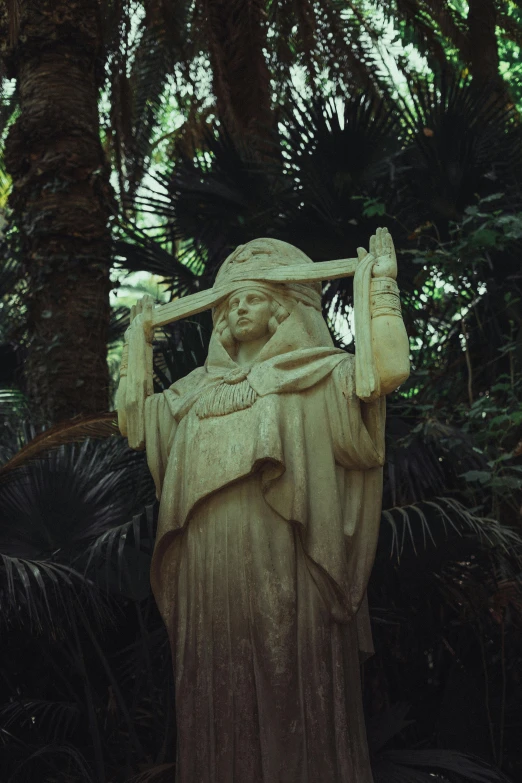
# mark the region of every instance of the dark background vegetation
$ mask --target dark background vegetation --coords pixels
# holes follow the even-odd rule
[[[0,56],[2,71],[0,190],[0,462],[0,766],[5,783],[108,783],[173,780],[176,729],[168,642],[147,582],[157,508],[143,453],[132,453],[114,428],[113,400],[128,304],[147,291],[161,302],[208,287],[230,249],[260,235],[291,241],[317,261],[353,256],[380,224],[388,226],[398,248],[404,317],[411,340],[412,375],[388,402],[388,450],[380,543],[369,592],[377,654],[364,665],[365,705],[376,783],[522,780],[522,594],[521,590],[522,362],[521,241],[522,237],[521,4],[516,0],[195,0],[8,0],[0,5]],[[158,391],[203,362],[210,333],[209,315],[205,314],[156,333],[155,384]],[[337,343],[351,351],[351,282],[343,279],[325,287],[324,312]]]

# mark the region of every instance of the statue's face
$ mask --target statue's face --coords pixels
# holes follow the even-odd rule
[[[247,342],[260,339],[269,335],[268,323],[272,315],[271,299],[261,291],[254,288],[244,289],[231,295],[228,302],[228,324],[234,339],[240,342]]]

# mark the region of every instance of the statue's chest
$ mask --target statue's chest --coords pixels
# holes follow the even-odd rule
[[[284,410],[289,400],[282,401],[279,394],[258,397],[254,404],[225,414],[200,417],[195,406],[183,421],[182,448],[178,455],[180,461],[190,470],[191,481],[208,483],[209,477],[219,485],[251,471],[256,462],[267,459],[282,459],[283,451]]]
[[[239,368],[236,372],[232,373],[219,384],[204,390],[194,406],[194,412],[199,419],[206,419],[226,416],[252,407],[259,397],[247,379],[247,373]]]

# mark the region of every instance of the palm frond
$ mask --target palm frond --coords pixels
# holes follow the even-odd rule
[[[154,538],[154,507],[148,504],[142,512],[133,515],[131,519],[104,531],[91,542],[82,557],[84,574],[91,574],[93,579],[99,586],[140,601],[150,594],[149,572]]]
[[[396,8],[399,20],[404,20],[406,27],[406,42],[413,41],[420,53],[426,56],[433,70],[453,71],[452,63],[448,55],[448,41],[459,50],[461,57],[465,62],[468,58],[468,43],[465,29],[459,16],[445,0],[437,0],[429,5],[418,0],[397,0]]]
[[[461,427],[433,415],[431,407],[427,416],[419,398],[424,395],[425,378],[414,371],[406,387],[406,396],[391,401],[387,427],[388,458],[385,472],[384,505],[403,506],[442,494],[462,492],[462,474],[467,471],[487,469],[487,456],[477,445],[475,439]],[[408,387],[413,389],[421,387],[412,398],[408,396]]]
[[[111,309],[108,338],[107,342],[110,347],[112,347],[122,340],[125,331],[129,324],[129,308],[122,306],[113,306]]]
[[[36,436],[5,464],[0,467],[0,480],[10,472],[27,464],[32,460],[36,459],[46,452],[64,445],[81,442],[89,438],[106,438],[118,433],[116,411],[88,416],[80,415],[71,420],[57,424]]]
[[[10,472],[0,486],[0,551],[13,557],[35,560],[50,560],[72,564],[85,557],[86,546],[105,532],[118,526],[155,501],[154,488],[142,455],[130,450],[121,439],[106,439],[62,446]]]
[[[108,3],[104,17],[104,39],[106,51],[107,79],[111,109],[108,121],[107,147],[117,170],[121,203],[125,214],[132,208],[132,201],[151,162],[151,154],[166,111],[165,97],[171,86],[182,107],[182,90],[177,88],[176,77],[182,75],[185,87],[192,84],[190,61],[195,55],[194,42],[188,33],[190,5],[183,1],[171,6],[159,0],[147,0],[143,4],[143,13],[140,19],[136,8],[129,3],[116,4]]]
[[[225,128],[215,125],[206,134],[203,152],[192,160],[183,157],[165,180],[165,187],[172,205],[169,226],[173,236],[185,243],[186,249],[205,260],[208,273],[212,275],[226,255],[238,245],[258,236],[274,236],[277,230],[281,200],[287,192],[288,186],[280,177],[281,167],[276,159],[259,164],[255,147],[230,135]]]
[[[8,88],[4,80],[5,74],[2,74],[2,78],[0,81],[0,137],[4,134],[18,108],[19,97],[16,85],[13,90]]]
[[[20,260],[17,256],[12,254],[3,239],[0,244],[0,250],[2,258],[2,263],[0,266],[0,299],[2,299],[13,291],[16,283],[20,276]]]
[[[189,265],[180,261],[175,249],[171,252],[167,250],[161,236],[159,238],[147,236],[145,232],[127,222],[122,228],[123,238],[117,240],[115,248],[118,263],[120,267],[130,272],[139,271],[146,271],[155,275],[159,275],[165,279],[165,285],[173,297],[185,295],[197,291],[200,283],[198,276]],[[162,206],[155,207],[161,211]],[[142,205],[135,201],[137,205]]]
[[[472,534],[482,543],[492,547],[497,547],[508,554],[517,551],[522,554],[522,539],[517,532],[500,524],[497,520],[479,515],[471,511],[455,498],[445,497],[437,497],[433,500],[428,500],[407,506],[384,509],[382,513],[383,518],[388,524],[391,531],[391,548],[390,555],[399,561],[408,546],[416,555],[432,546],[436,547],[451,536],[462,536]]]
[[[515,199],[522,173],[521,129],[516,120],[516,112],[500,96],[493,100],[487,87],[479,88],[467,79],[442,77],[432,85],[419,79],[410,86],[409,104],[403,103],[402,111],[412,143],[405,149],[402,161],[410,198],[417,199],[419,212],[415,215],[413,204],[408,202],[407,208],[415,222],[413,227],[430,220],[437,225],[442,235],[447,236],[449,221],[458,221],[463,217],[465,208],[475,203],[477,196],[485,197],[498,191],[498,180],[502,180],[504,193],[512,192]]]
[[[366,41],[364,34],[369,26],[361,24],[362,16],[351,2],[341,16],[337,11],[334,5],[326,0],[320,0],[316,14],[318,39],[319,65],[326,65],[331,80],[338,85],[344,85],[344,94],[361,90],[367,95],[375,98],[382,94],[384,81],[380,76],[379,62],[371,41]]]
[[[434,777],[455,783],[510,783],[509,779],[499,770],[492,767],[481,759],[457,751],[438,749],[413,749],[409,750],[391,750],[383,751],[373,763],[372,768],[376,783],[431,783]]]
[[[23,350],[20,344],[20,332],[24,309],[23,298],[23,286],[21,268],[21,260],[17,253],[16,242],[10,237],[8,241],[2,237],[2,212],[0,208],[0,353],[0,383],[10,386],[16,383],[22,363]]]
[[[129,779],[126,783],[171,783],[176,767],[176,763],[168,763],[166,764],[157,765]]]
[[[19,415],[27,412],[27,399],[21,390],[14,388],[0,388],[0,416],[4,416],[6,417]]]
[[[88,607],[100,616],[107,611],[100,601],[100,594],[93,584],[73,568],[63,564],[12,557],[0,552],[0,578],[4,595],[2,621],[3,625],[25,624],[39,632],[54,632],[70,624],[74,615]]]
[[[519,46],[522,46],[522,29],[517,19],[513,16],[498,8],[496,16],[496,23],[502,30],[505,36]]]
[[[460,59],[465,63],[469,63],[469,36],[465,19],[458,10],[445,0],[432,0],[431,4],[424,7],[426,12],[432,15],[433,21],[443,35],[458,51],[460,55]]]
[[[58,769],[63,768],[66,763],[70,770],[71,764],[74,770],[75,776],[80,775],[74,778],[80,783],[98,783],[92,775],[90,768],[83,754],[74,745],[60,744],[49,744],[39,748],[31,753],[21,762],[10,776],[6,783],[19,783],[20,779],[20,775],[28,766],[34,770],[33,762],[37,761],[38,767],[36,768],[40,771],[43,765],[47,765],[52,771],[56,772],[57,768],[57,758],[61,760]]]
[[[291,183],[289,195],[280,206],[283,218],[279,237],[297,245],[316,261],[350,256],[357,246],[364,246],[382,218],[382,210],[388,210],[388,183],[394,168],[394,159],[400,148],[400,127],[390,101],[381,97],[371,99],[362,93],[357,93],[349,98],[324,100],[315,98],[307,103],[298,98],[288,104],[284,115],[283,148],[286,175]],[[338,280],[327,285],[324,292],[324,305],[331,315],[345,315],[352,302],[352,282],[345,280]],[[380,206],[373,214],[365,205],[370,197]]]
[[[4,730],[15,724],[20,726],[29,725],[32,729],[33,725],[49,742],[54,742],[58,738],[64,738],[73,733],[80,717],[80,711],[78,705],[73,702],[54,701],[39,699],[23,699],[3,705],[0,709],[0,716]]]

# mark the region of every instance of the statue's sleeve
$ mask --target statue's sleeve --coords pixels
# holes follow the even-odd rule
[[[366,590],[376,552],[382,504],[382,469],[384,454],[385,397],[369,403],[361,402],[355,393],[355,370],[353,356],[348,356],[331,375],[329,386],[329,413],[335,457],[338,468],[338,486],[343,512],[343,522],[351,607],[357,618],[361,652],[365,655],[371,653],[372,647],[366,596]]]
[[[327,401],[335,459],[337,463],[348,470],[372,468],[382,466],[384,461],[385,397],[368,403],[362,402],[356,394],[355,371],[355,363],[353,355],[347,355],[345,360],[338,364],[329,380],[327,392]]]
[[[169,406],[165,393],[150,395],[145,402],[145,426],[147,462],[155,484],[157,498],[160,499],[168,458],[176,432],[177,424]]]

